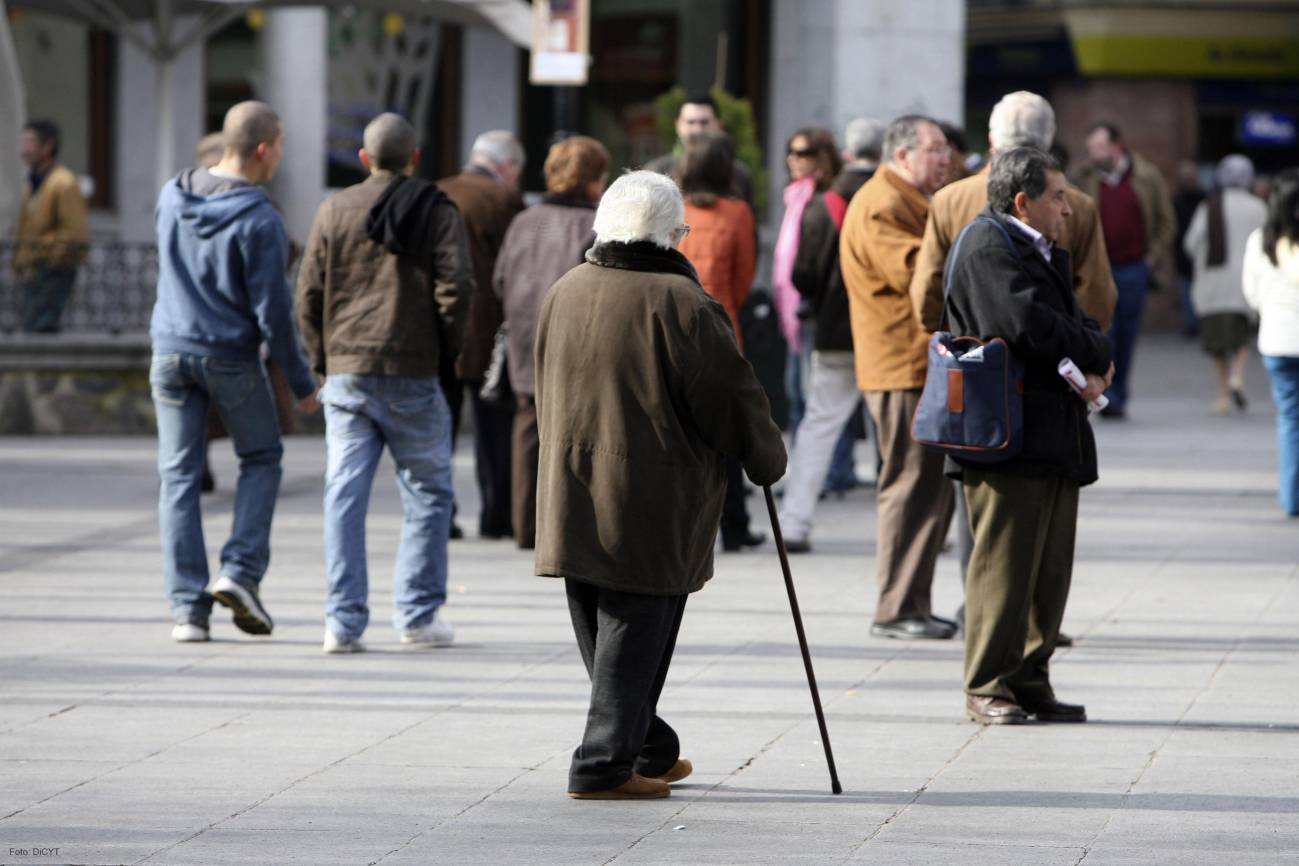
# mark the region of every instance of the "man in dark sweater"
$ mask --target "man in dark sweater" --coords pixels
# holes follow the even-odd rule
[[[316,383],[298,345],[286,272],[289,243],[281,218],[259,185],[272,179],[281,159],[283,134],[278,116],[266,104],[249,101],[231,107],[223,123],[224,155],[215,166],[184,171],[162,188],[155,215],[159,255],[158,291],[150,327],[153,349],[150,376],[159,434],[160,517],[165,578],[174,620],[173,639],[184,642],[209,640],[209,618],[214,600],[232,609],[236,627],[254,635],[270,634],[274,623],[260,601],[259,587],[268,565],[270,526],[281,476],[282,445],[277,413],[260,355],[261,345],[284,372],[302,410],[314,411]],[[240,459],[231,537],[221,550],[221,575],[210,587],[199,502],[208,408],[215,404]]]
[[[437,376],[444,361],[458,354],[473,279],[464,228],[456,207],[432,183],[411,177],[419,157],[415,131],[403,117],[385,112],[366,126],[360,158],[371,177],[330,197],[317,212],[304,255],[298,286],[301,326],[315,371],[327,377],[321,393],[326,423],[325,555],[328,584],[324,652],[357,653],[369,618],[365,523],[372,481],[385,443],[395,463],[406,518],[395,563],[394,624],[404,645],[439,646],[451,643],[454,632],[440,612],[446,599],[447,551],[453,496],[451,484],[451,414]]]
[[[948,320],[953,336],[1004,340],[1023,365],[1023,448],[1014,458],[994,463],[949,459],[949,474],[962,479],[974,543],[968,568],[965,655],[966,712],[970,719],[987,724],[1019,724],[1032,714],[1040,721],[1083,722],[1086,709],[1057,701],[1049,677],[1049,661],[1054,651],[1071,579],[1080,487],[1098,480],[1097,455],[1085,405],[1109,385],[1113,370],[1111,346],[1095,321],[1083,315],[1075,299],[1069,255],[1054,246],[1070,210],[1065,179],[1054,159],[1036,148],[1023,147],[996,154],[988,173],[988,206],[958,239],[949,268]],[[1086,389],[1075,394],[1057,372],[1057,364],[1069,357],[1086,376]]]
[[[806,411],[797,429],[780,517],[787,549],[794,553],[811,551],[810,536],[813,511],[826,478],[836,444],[854,410],[861,406],[861,393],[857,390],[847,292],[839,266],[839,235],[849,200],[874,174],[880,160],[885,124],[870,117],[852,120],[845,129],[844,147],[845,165],[826,192],[817,195],[804,212],[800,228],[800,241],[791,279],[802,296],[809,301],[816,316],[815,339]]]

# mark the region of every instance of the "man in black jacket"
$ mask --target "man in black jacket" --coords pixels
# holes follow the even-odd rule
[[[995,464],[951,460],[950,474],[963,479],[974,543],[967,578],[965,686],[967,715],[984,724],[1017,724],[1034,715],[1039,721],[1085,722],[1085,708],[1057,701],[1049,679],[1048,662],[1054,650],[1071,578],[1080,487],[1097,480],[1096,450],[1085,403],[1101,394],[1113,375],[1111,346],[1097,324],[1079,310],[1074,295],[1068,254],[1052,247],[1069,212],[1064,175],[1050,156],[1034,148],[1018,148],[996,155],[988,174],[988,208],[967,229],[951,267],[947,313],[952,334],[987,340],[1000,336],[1023,364],[1023,448],[1017,456]],[[1058,362],[1069,357],[1087,377],[1087,387],[1075,394],[1057,372]]]
[[[780,520],[787,548],[790,553],[809,552],[812,514],[828,472],[836,444],[854,410],[861,405],[861,394],[857,387],[847,293],[839,266],[839,235],[849,200],[873,175],[880,160],[885,124],[870,117],[851,120],[845,131],[845,165],[824,194],[818,194],[805,210],[800,227],[800,243],[791,274],[794,285],[811,306],[816,318],[815,339],[806,411],[797,429],[788,478],[784,490]]]

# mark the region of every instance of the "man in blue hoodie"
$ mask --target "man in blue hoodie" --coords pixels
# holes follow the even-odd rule
[[[221,161],[209,169],[186,169],[162,189],[155,214],[159,259],[157,299],[151,321],[153,352],[150,377],[159,433],[160,521],[166,586],[174,619],[173,639],[183,642],[208,640],[210,615],[214,600],[231,609],[236,627],[249,634],[270,635],[274,623],[259,599],[259,585],[269,563],[270,526],[281,477],[282,445],[276,411],[260,354],[262,344],[285,373],[302,412],[315,409],[317,384],[299,344],[287,280],[288,241],[283,222],[259,184],[271,180],[282,156],[282,131],[278,115],[264,103],[249,101],[231,107],[223,123],[224,152]],[[220,575],[211,585],[201,522],[200,493],[207,411],[214,403],[230,434],[239,463],[231,536],[220,552]]]

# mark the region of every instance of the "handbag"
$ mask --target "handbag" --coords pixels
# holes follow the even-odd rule
[[[511,408],[516,404],[514,394],[509,378],[507,348],[507,324],[502,324],[496,332],[488,365],[484,375],[484,380],[479,390],[479,397],[486,404],[500,409]]]
[[[974,337],[958,337],[942,329],[946,322],[951,276],[964,237],[975,222],[988,222],[1001,231],[1017,260],[1018,254],[1006,230],[997,221],[980,216],[960,233],[948,260],[944,280],[944,307],[939,331],[930,336],[926,381],[911,426],[912,438],[925,448],[968,461],[994,463],[1009,460],[1020,452],[1023,442],[1023,366],[1000,336],[984,342]]]

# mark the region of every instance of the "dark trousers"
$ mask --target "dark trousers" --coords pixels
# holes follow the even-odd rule
[[[627,781],[634,772],[644,776],[657,776],[669,771],[681,755],[676,732],[657,715],[657,705],[672,658],[687,596],[656,596],[626,593],[566,578],[565,582],[571,619],[580,652],[591,681],[591,695],[586,726],[580,746],[575,750],[570,768],[569,791],[590,792],[612,789]]]
[[[1129,396],[1129,379],[1135,355],[1135,344],[1139,334],[1146,296],[1151,274],[1150,269],[1143,260],[1129,264],[1112,266],[1112,273],[1117,289],[1117,296],[1112,325],[1108,335],[1112,344],[1115,370],[1112,383],[1106,394],[1112,407],[1117,410],[1125,409]]]
[[[480,495],[479,536],[489,538],[499,538],[512,536],[511,501],[511,438],[515,410],[513,406],[501,407],[486,403],[479,395],[480,383],[468,383],[474,420],[475,450],[475,472]]]
[[[745,500],[745,486],[742,466],[738,459],[726,457],[727,486],[724,499],[720,530],[724,543],[730,541],[741,543],[749,536],[750,520]]]
[[[1016,476],[1007,473],[966,467],[964,471],[964,485],[974,543],[966,584],[965,690],[968,694],[1004,698],[1032,708],[1053,698],[1048,665],[1055,646],[1068,595],[1073,564],[1079,492],[1079,483],[1061,478]]]
[[[62,267],[58,268],[38,267],[33,275],[21,280],[23,308],[23,331],[30,333],[57,333],[60,329],[60,320],[73,288],[77,271],[77,267]]]
[[[511,462],[512,494],[512,518],[515,541],[520,548],[529,549],[535,547],[536,525],[536,502],[539,455],[539,439],[535,399],[532,395],[517,394],[517,406],[513,421],[513,436]]]

